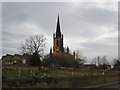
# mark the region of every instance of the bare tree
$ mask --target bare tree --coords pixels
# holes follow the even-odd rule
[[[94,58],[93,59],[91,62],[91,64],[94,64],[98,66],[102,64],[101,63],[103,64],[103,61],[100,62],[101,59],[100,56],[98,56]]]
[[[76,60],[80,63],[78,64],[84,64],[86,61],[86,57],[83,57],[78,49],[75,54],[75,56]]]
[[[91,64],[95,64],[96,66],[96,57],[92,59]]]
[[[98,67],[100,64],[100,56],[98,56],[97,59]]]
[[[118,57],[118,59],[116,58],[115,57],[114,62],[113,66],[114,64],[114,69],[119,70],[120,70],[120,61]]]
[[[99,68],[105,70],[106,71],[107,70],[109,65],[110,65],[108,61],[107,60],[106,56],[103,56],[101,59],[101,66],[100,64]]]
[[[27,39],[25,39],[24,43],[23,41],[20,47],[20,52],[23,54],[27,54],[31,55],[36,52],[37,52],[41,55],[42,54],[44,49],[46,37],[45,39],[44,35],[40,34],[41,35],[35,35],[31,36]]]
[[[120,61],[118,58],[114,58],[113,61],[113,65],[114,65],[118,62],[116,61]]]
[[[109,65],[109,63],[106,58],[106,56],[103,56],[102,61],[103,65]]]

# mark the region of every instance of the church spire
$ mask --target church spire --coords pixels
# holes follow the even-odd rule
[[[61,37],[60,25],[59,18],[59,14],[58,16],[57,22],[56,33],[56,37]]]

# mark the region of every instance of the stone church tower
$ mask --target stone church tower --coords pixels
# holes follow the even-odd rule
[[[53,34],[53,53],[54,55],[60,53],[64,52],[63,43],[63,34],[61,34],[60,23],[59,18],[59,14],[58,16],[57,23],[56,32],[57,33]]]

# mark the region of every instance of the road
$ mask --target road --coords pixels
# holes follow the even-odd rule
[[[96,85],[85,87],[82,88],[119,88],[120,90],[120,82],[118,85],[118,82],[111,82],[113,83],[108,83],[104,84]]]
[[[120,90],[120,83],[118,84],[119,83],[114,83],[112,84],[99,87],[102,88],[119,88]]]

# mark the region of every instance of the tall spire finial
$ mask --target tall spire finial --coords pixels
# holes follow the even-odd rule
[[[58,15],[57,22],[56,33],[56,37],[61,37],[60,24],[59,17],[59,13]]]
[[[59,19],[59,13],[58,15],[58,21]]]
[[[60,27],[59,17],[59,13],[58,15],[57,26],[59,24]]]

